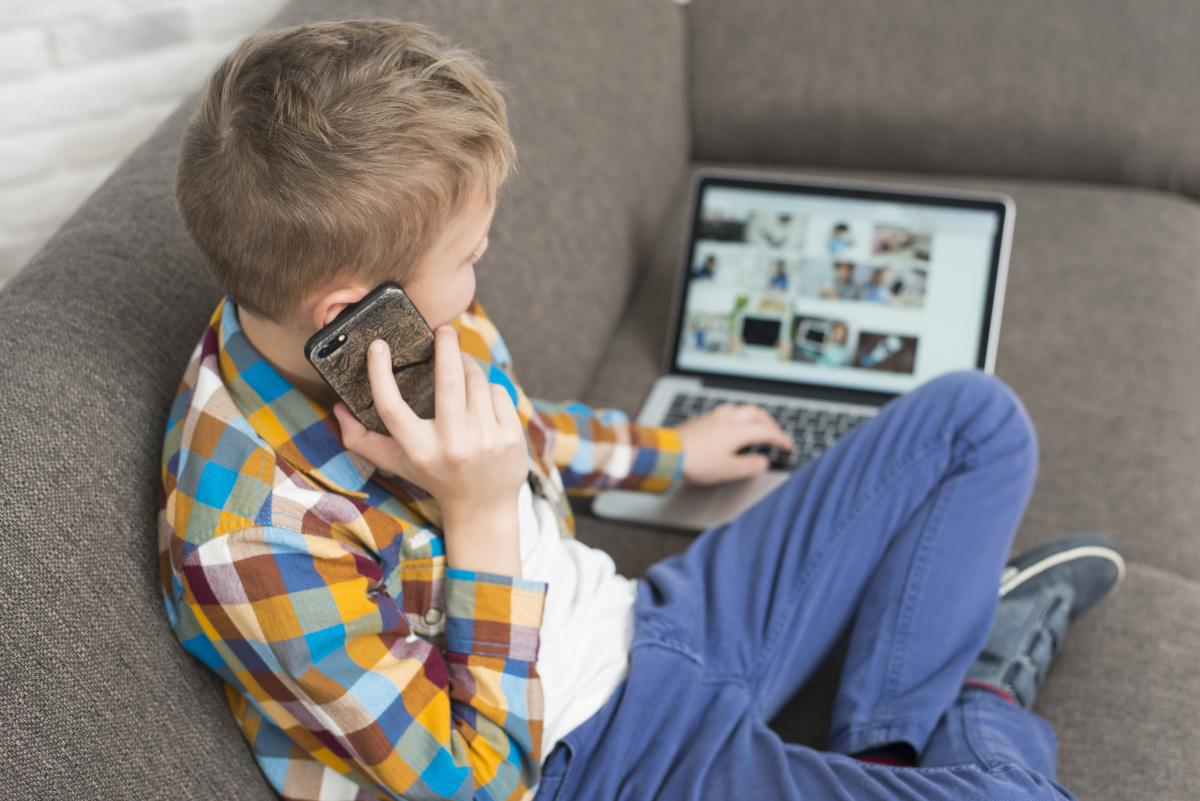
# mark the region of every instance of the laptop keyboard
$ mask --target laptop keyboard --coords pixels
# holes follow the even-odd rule
[[[771,414],[778,424],[791,435],[795,444],[790,452],[767,444],[742,447],[737,453],[764,453],[770,459],[770,469],[793,470],[826,450],[841,436],[869,416],[791,405],[756,404]],[[686,420],[703,414],[721,403],[730,402],[730,398],[684,393],[677,393],[672,399],[661,426],[673,426]]]

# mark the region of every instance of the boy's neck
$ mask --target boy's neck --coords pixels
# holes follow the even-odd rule
[[[300,326],[276,323],[247,313],[235,306],[238,322],[244,334],[251,343],[281,375],[311,399],[330,410],[339,399],[335,392],[331,389],[304,357],[304,344],[311,333]]]

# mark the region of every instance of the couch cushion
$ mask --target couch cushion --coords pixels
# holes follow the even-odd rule
[[[157,579],[155,514],[162,432],[175,385],[217,296],[188,245],[167,193],[180,120],[178,113],[109,179],[0,293],[0,336],[20,358],[0,361],[0,408],[4,409],[0,472],[4,483],[0,567],[0,718],[5,721],[14,758],[4,772],[4,792],[16,798],[273,798],[230,715],[215,676],[181,648],[168,626]]]
[[[974,3],[808,0],[804,2],[695,0],[688,6],[695,159],[1093,180],[1171,189],[1200,197],[1200,140],[1194,133],[1200,98],[1194,77],[1200,70],[1200,50],[1193,41],[1200,22],[1200,5],[1188,0],[1165,0],[1156,3],[1022,0]]]
[[[1052,667],[1037,709],[1055,726],[1059,738],[1061,779],[1083,799],[1114,801],[1121,799],[1194,799],[1200,783],[1200,732],[1195,723],[1200,707],[1200,634],[1200,583],[1148,565],[1133,563],[1122,589],[1071,630],[1061,656]]]
[[[1009,193],[1016,201],[1014,240],[995,372],[1021,395],[1038,430],[1041,460],[1037,484],[1017,539],[1022,547],[1069,530],[1101,530],[1113,536],[1134,560],[1200,580],[1200,494],[1193,489],[1200,470],[1200,416],[1194,411],[1200,394],[1200,371],[1190,345],[1200,340],[1200,266],[1200,204],[1162,192],[1086,185],[776,166],[783,173],[887,178],[917,184],[993,188]],[[672,276],[682,260],[683,190],[653,261],[585,399],[635,412],[658,372],[669,309]]]

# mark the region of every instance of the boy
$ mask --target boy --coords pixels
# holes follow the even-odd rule
[[[766,470],[765,455],[736,455],[744,444],[792,445],[778,425],[758,407],[727,405],[672,429],[637,425],[615,410],[529,399],[519,386],[504,342],[474,297],[474,265],[486,249],[498,189],[514,159],[503,98],[472,58],[418,24],[362,19],[266,31],[246,39],[215,72],[184,135],[175,192],[184,220],[225,292],[185,371],[164,435],[159,554],[166,613],[183,646],[221,677],[229,706],[268,781],[285,799],[454,798],[1071,798],[1053,779],[1054,735],[1028,708],[1069,623],[1111,590],[1121,576],[1120,556],[1101,538],[1083,535],[1003,563],[1033,481],[1037,443],[1023,406],[1000,381],[971,370],[941,376],[888,406],[736,520],[703,533],[687,551],[653,565],[643,580],[618,575],[608,555],[577,542],[567,494],[617,486],[660,492],[683,480],[709,485]],[[366,359],[372,395],[389,434],[368,433],[302,358],[306,338],[385,279],[400,281],[435,331],[435,418],[416,418],[392,381],[386,345]],[[856,613],[828,753],[783,742],[764,725],[850,623]]]

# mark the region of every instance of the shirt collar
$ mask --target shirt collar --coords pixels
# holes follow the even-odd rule
[[[232,398],[255,431],[289,464],[328,489],[361,499],[368,498],[363,489],[375,471],[374,464],[342,447],[339,426],[331,410],[316,402],[283,376],[250,341],[240,326],[233,300],[225,295],[210,324],[217,332],[219,367],[222,379]]]
[[[361,499],[369,497],[364,488],[376,472],[374,464],[342,447],[340,428],[331,410],[312,399],[283,376],[250,341],[239,324],[235,304],[229,296],[223,296],[209,323],[217,341],[218,363],[222,379],[234,401],[255,431],[290,465],[330,490]],[[511,358],[504,341],[478,300],[473,298],[467,310],[450,323],[458,331],[460,350],[478,360],[485,371],[506,386],[512,384],[492,372],[492,365],[509,366]],[[389,486],[405,491],[415,502],[427,496],[424,491],[398,477],[385,480]],[[520,408],[517,389],[513,388],[514,402]]]

